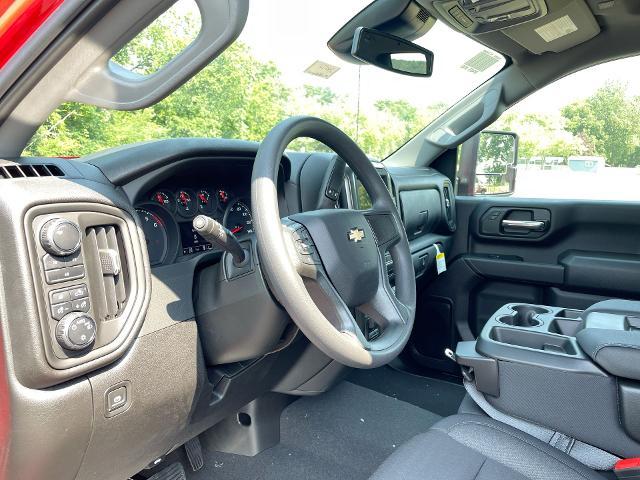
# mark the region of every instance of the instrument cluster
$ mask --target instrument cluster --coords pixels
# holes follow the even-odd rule
[[[215,248],[192,229],[192,219],[199,214],[206,215],[215,219],[240,238],[253,234],[254,230],[248,195],[239,194],[221,186],[209,187],[200,185],[193,188],[158,188],[149,193],[146,201],[135,208],[141,222],[146,239],[151,266],[161,265],[181,255],[186,256],[213,249]]]

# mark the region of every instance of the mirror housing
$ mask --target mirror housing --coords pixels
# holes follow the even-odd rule
[[[519,137],[516,133],[504,131],[482,131],[469,139],[460,146],[460,151],[457,181],[457,194],[462,196],[485,195],[510,195],[515,191],[516,169]]]
[[[356,31],[353,39],[351,55],[361,61],[389,71],[406,75],[422,77],[430,77],[433,69],[433,52],[400,37],[369,28],[359,27]]]

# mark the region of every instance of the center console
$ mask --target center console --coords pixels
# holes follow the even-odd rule
[[[567,435],[622,457],[635,456],[640,449],[640,302],[609,300],[596,304],[584,311],[546,305],[508,304],[496,311],[487,322],[476,341],[460,342],[456,348],[455,359],[462,367],[465,378],[473,383],[491,405],[502,413],[562,432]]]

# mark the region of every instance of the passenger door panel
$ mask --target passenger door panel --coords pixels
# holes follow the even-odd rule
[[[529,199],[484,196],[484,197],[457,197],[458,227],[452,247],[448,254],[448,271],[418,292],[418,309],[415,328],[410,347],[411,354],[418,362],[428,367],[458,373],[454,362],[447,362],[443,354],[445,347],[454,347],[457,341],[474,339],[493,312],[506,303],[519,302],[554,305],[583,310],[596,302],[609,298],[640,299],[640,203]],[[529,228],[514,227],[504,219],[528,223]]]

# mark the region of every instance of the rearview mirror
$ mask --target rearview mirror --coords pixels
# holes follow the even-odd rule
[[[413,76],[428,77],[432,74],[434,53],[400,37],[369,28],[359,27],[356,31],[353,39],[351,55],[361,61],[400,74]]]
[[[458,195],[466,196],[481,195],[509,195],[515,191],[516,166],[518,151],[518,135],[512,132],[496,131],[484,131],[472,137],[461,145],[458,171],[457,188]]]

